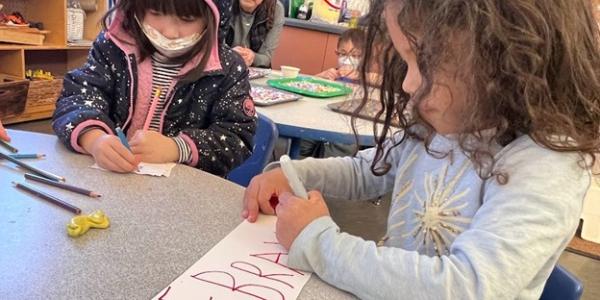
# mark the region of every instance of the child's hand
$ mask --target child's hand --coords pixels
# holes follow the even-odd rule
[[[304,228],[316,219],[320,217],[330,215],[328,208],[320,192],[312,191],[308,192],[309,200],[302,199],[286,192],[279,196],[279,204],[276,209],[278,219],[276,225],[276,235],[279,243],[287,249],[289,249],[296,238]]]
[[[108,170],[120,173],[127,173],[132,172],[137,169],[139,161],[121,142],[117,136],[107,134],[103,131],[98,129],[94,129],[87,132],[80,137],[80,145],[89,153],[93,156],[98,166]]]
[[[237,46],[231,49],[236,52],[245,60],[245,56],[247,56],[247,48],[239,46]]]
[[[255,54],[251,49],[243,47],[237,46],[232,49],[241,55],[244,61],[247,66],[251,66],[255,58]]]
[[[248,49],[247,48],[247,53],[245,57],[244,55],[244,59],[246,66],[250,67],[253,63],[255,58],[255,54],[252,50]]]
[[[1,122],[0,123],[0,140],[3,140],[7,142],[10,141],[10,137],[8,135]]]
[[[333,68],[330,68],[316,75],[318,77],[334,81],[335,80],[340,77],[340,75],[337,69]]]
[[[179,158],[179,149],[175,141],[171,138],[165,136],[160,133],[152,131],[137,130],[130,141],[130,145],[132,153],[140,157],[141,161],[152,163],[158,163],[177,162]]]
[[[344,66],[339,69],[339,77],[343,77],[354,80],[358,80],[359,76],[359,75],[358,71],[350,66]]]
[[[250,222],[255,222],[258,216],[259,210],[266,214],[272,215],[275,214],[275,210],[269,201],[273,195],[278,196],[285,192],[291,192],[291,189],[285,176],[280,168],[278,168],[256,176],[252,179],[245,192],[243,206],[242,217],[246,219]]]

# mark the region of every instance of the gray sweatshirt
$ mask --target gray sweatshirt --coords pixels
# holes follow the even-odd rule
[[[284,25],[284,6],[277,0],[273,22],[273,26],[266,36],[265,40],[257,53],[255,53],[255,58],[252,66],[257,67],[267,67],[271,65],[272,56],[279,44],[280,35]],[[249,47],[250,43],[248,34],[251,27],[254,22],[255,15],[246,13],[242,10],[240,10],[240,14],[234,17],[233,21],[234,31],[234,35],[233,46],[238,46]]]
[[[455,141],[439,135],[432,141],[431,148],[451,154],[444,158],[435,158],[426,152],[422,142],[410,139],[392,150],[390,157],[392,168],[388,174],[380,177],[374,176],[369,169],[375,151],[367,150],[359,153],[356,158],[305,159],[293,163],[307,189],[321,191],[326,199],[367,200],[392,192],[392,203],[389,214],[387,233],[380,244],[341,232],[330,217],[322,217],[309,224],[295,240],[290,250],[288,263],[292,267],[314,272],[325,281],[364,299],[537,299],[541,294],[546,280],[577,227],[584,197],[590,182],[590,172],[579,166],[580,156],[576,154],[555,152],[539,146],[527,136],[522,136],[505,147],[493,149],[498,169],[507,172],[509,180],[504,186],[492,178],[483,181],[477,174],[472,163],[459,149]]]

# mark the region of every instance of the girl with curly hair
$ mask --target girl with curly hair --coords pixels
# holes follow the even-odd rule
[[[276,234],[279,242],[289,250],[288,266],[314,272],[326,282],[366,299],[538,299],[551,272],[578,226],[584,196],[590,184],[592,166],[600,148],[600,35],[590,0],[373,0],[371,8],[364,58],[373,55],[373,41],[385,35],[392,42],[386,47],[379,115],[385,120],[383,128],[374,126],[376,147],[361,152],[355,157],[304,160],[292,163],[301,180],[310,191],[306,200],[293,196],[281,169],[273,169],[253,179],[244,198],[243,217],[253,222],[260,212],[278,215]],[[367,200],[392,192],[387,232],[378,243],[343,233],[330,216],[324,199]],[[268,204],[273,193],[280,198],[275,209]],[[395,133],[390,125],[395,117],[402,130]],[[370,68],[364,65],[361,72],[364,79]]]

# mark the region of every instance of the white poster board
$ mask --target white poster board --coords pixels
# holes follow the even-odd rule
[[[261,215],[255,223],[243,222],[205,255],[178,278],[153,298],[162,300],[199,299],[262,299],[289,300],[296,299],[303,287],[310,278],[311,274],[303,272],[287,267],[287,251],[276,241],[275,230],[276,217]]]

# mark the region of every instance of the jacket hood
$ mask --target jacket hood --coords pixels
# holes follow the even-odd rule
[[[130,34],[123,29],[122,24],[125,17],[124,13],[119,10],[115,10],[112,20],[106,32],[105,31],[106,38],[111,40],[127,55],[133,54],[139,57],[140,52],[135,40]],[[213,14],[215,22],[215,27],[214,38],[212,42],[211,52],[204,70],[199,70],[201,73],[221,70],[222,68],[219,56],[219,41],[218,43],[219,34],[220,16],[219,11],[213,0],[204,0],[211,10]],[[203,53],[199,53],[183,65],[181,72],[181,74],[185,74],[197,68],[202,59]]]

